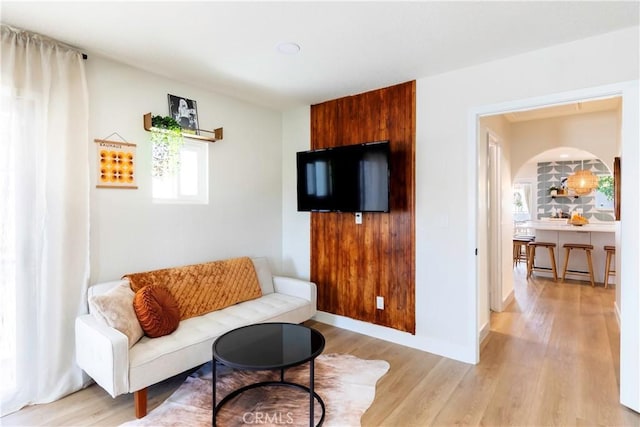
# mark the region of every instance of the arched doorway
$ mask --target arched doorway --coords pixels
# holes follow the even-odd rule
[[[593,254],[596,267],[596,282],[603,283],[605,254],[603,245],[615,245],[615,224],[613,175],[605,163],[590,152],[570,147],[558,147],[535,155],[515,172],[512,185],[514,197],[512,206],[514,229],[514,242],[525,237],[535,238],[545,234],[541,229],[566,226],[573,215],[578,215],[590,225],[597,225],[598,234],[588,233],[589,242],[579,242],[595,244]],[[568,178],[580,170],[589,171],[598,178],[598,187],[588,194],[579,195],[567,186]],[[514,283],[521,283],[526,274],[526,263],[519,261],[527,256],[515,253],[523,247],[514,244]],[[565,257],[559,245],[556,251],[556,265],[561,266]],[[565,230],[561,237],[563,241],[569,238],[567,232],[578,230],[574,227]],[[580,232],[585,235],[577,237],[586,237],[588,232]],[[608,282],[615,288],[613,281]]]

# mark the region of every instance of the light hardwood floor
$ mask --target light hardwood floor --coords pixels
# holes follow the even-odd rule
[[[466,364],[354,333],[313,321],[307,323],[324,333],[327,343],[325,353],[349,353],[363,358],[388,360],[391,370],[379,381],[375,400],[362,419],[362,426],[440,426],[463,425],[506,426],[586,426],[591,425],[640,426],[640,415],[619,404],[619,331],[613,308],[615,293],[613,289],[593,288],[584,282],[569,281],[562,283],[536,278],[525,281],[523,268],[519,267],[515,274],[515,300],[503,313],[492,313],[491,330],[481,349],[481,362],[477,365]],[[133,418],[133,400],[131,394],[113,399],[95,385],[50,404],[30,407],[1,419],[2,426],[114,426]],[[153,409],[181,384],[186,373],[149,388],[149,410]]]

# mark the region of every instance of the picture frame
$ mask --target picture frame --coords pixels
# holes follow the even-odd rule
[[[567,185],[568,177],[564,176],[562,177],[561,178],[561,183],[560,188],[558,191],[558,195],[567,195],[568,193],[568,187]]]
[[[97,139],[93,140],[97,144],[96,157],[96,170],[97,174],[96,183],[96,188],[105,188],[138,189],[136,181],[137,175],[137,163],[136,144],[126,142]]]
[[[191,100],[184,97],[168,94],[168,104],[170,116],[176,120],[180,125],[184,133],[188,133],[198,135],[200,135],[197,108],[197,103],[195,100]]]

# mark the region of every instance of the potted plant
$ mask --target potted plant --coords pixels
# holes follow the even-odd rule
[[[551,197],[553,197],[557,196],[559,189],[557,186],[553,185],[550,188],[549,186],[549,190],[548,190]]]
[[[180,150],[184,143],[184,139],[182,135],[182,129],[176,120],[168,116],[152,116],[151,136],[152,148],[152,175],[155,177],[161,177],[173,174],[177,171],[179,165],[180,155],[179,157]]]

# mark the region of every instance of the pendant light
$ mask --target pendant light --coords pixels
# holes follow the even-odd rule
[[[580,161],[582,162],[582,169],[577,171],[572,175],[568,177],[567,182],[567,187],[575,192],[575,194],[579,196],[583,196],[587,195],[591,192],[598,187],[598,177],[588,170],[584,170],[584,161]]]

